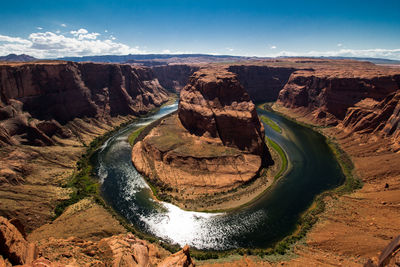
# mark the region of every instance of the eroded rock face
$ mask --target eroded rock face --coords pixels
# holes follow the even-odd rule
[[[205,69],[197,72],[191,77],[188,85],[182,90],[179,104],[178,115],[183,126],[192,134],[199,136],[207,136],[220,139],[224,145],[237,148],[243,151],[247,151],[253,154],[263,155],[266,149],[264,141],[265,134],[263,126],[260,122],[254,105],[234,74],[229,72],[224,69]]]
[[[346,115],[341,124],[347,131],[362,133],[379,133],[387,137],[392,137],[396,139],[400,138],[400,102],[399,104],[400,96],[400,91],[390,94],[383,100],[379,102],[370,100],[369,106],[361,103],[348,109]]]
[[[9,261],[13,265],[29,263],[36,259],[38,256],[38,250],[35,244],[27,242],[24,237],[14,225],[9,221],[5,218],[0,216],[0,250],[3,257]]]
[[[290,76],[296,69],[289,67],[276,67],[262,66],[240,65],[233,65],[228,68],[229,71],[237,74],[239,80],[241,84],[246,90],[250,96],[251,99],[256,102],[271,102],[275,101],[278,97],[280,91],[286,84]]]
[[[153,74],[150,69],[141,67],[133,67],[129,65],[59,62],[58,61],[45,63],[6,64],[0,66],[0,145],[26,144],[33,145],[54,145],[53,135],[62,138],[68,138],[72,133],[63,127],[64,124],[77,118],[94,118],[105,121],[114,116],[123,115],[136,115],[143,114],[160,105],[168,99],[168,95]]]
[[[319,71],[309,71],[298,71],[292,74],[288,82],[279,94],[278,101],[286,107],[293,108],[303,107],[313,111],[316,119],[322,119],[328,116],[333,116],[327,122],[335,124],[339,121],[344,119],[348,108],[353,106],[357,103],[366,98],[370,98],[376,101],[381,101],[389,94],[399,90],[400,75],[383,75],[378,72],[356,75],[352,74],[351,70],[339,72],[318,70]]]
[[[158,66],[152,67],[153,72],[161,84],[164,88],[173,92],[179,92],[185,87],[189,80],[189,78],[195,71],[199,70],[199,67],[194,65],[190,65],[170,64],[172,65]]]
[[[187,244],[182,250],[170,256],[163,261],[157,266],[160,267],[182,267],[180,266],[189,267],[194,267],[195,265],[190,256],[189,247]]]

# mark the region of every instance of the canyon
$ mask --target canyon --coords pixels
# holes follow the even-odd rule
[[[132,151],[132,161],[137,170],[145,175],[151,182],[160,188],[160,194],[165,194],[172,197],[175,203],[186,208],[196,209],[198,198],[204,203],[204,197],[213,194],[226,192],[235,189],[248,183],[260,176],[262,170],[273,163],[269,152],[264,140],[264,128],[258,118],[255,107],[250,98],[233,73],[217,68],[202,68],[191,76],[188,84],[181,90],[178,113],[164,119],[143,138],[136,143]]]
[[[302,265],[329,266],[339,263],[348,266],[359,266],[371,257],[376,263],[378,253],[398,234],[400,215],[399,105],[400,68],[380,66],[361,61],[295,58],[216,64],[213,74],[201,69],[204,65],[175,66],[171,65],[150,68],[119,64],[81,63],[54,61],[27,63],[1,63],[0,82],[0,153],[2,160],[0,164],[0,215],[17,221],[15,225],[24,225],[27,242],[36,243],[40,250],[40,255],[48,260],[65,264],[89,262],[93,259],[102,261],[96,253],[92,255],[85,248],[97,249],[100,243],[130,243],[129,254],[147,247],[130,234],[107,210],[92,199],[85,199],[67,208],[63,214],[54,220],[54,210],[57,203],[70,197],[71,189],[65,186],[76,170],[75,164],[91,141],[116,127],[150,111],[168,100],[168,90],[180,92],[183,100],[178,114],[168,117],[147,137],[140,142],[147,142],[154,155],[160,154],[150,144],[151,137],[178,125],[182,136],[196,136],[193,140],[200,143],[207,139],[208,144],[228,144],[229,153],[243,153],[258,156],[267,150],[259,143],[264,137],[260,135],[262,125],[251,127],[257,131],[243,133],[255,142],[245,143],[237,142],[237,137],[220,134],[216,129],[218,122],[212,123],[214,115],[231,116],[233,106],[243,106],[247,123],[254,119],[250,99],[256,102],[277,101],[271,108],[289,117],[316,126],[316,129],[335,142],[350,156],[354,164],[354,174],[363,181],[363,187],[350,194],[327,196],[324,201],[326,207],[318,222],[307,235],[306,240],[292,249],[298,256],[281,263],[290,266]],[[194,100],[209,105],[215,97],[214,90],[200,94],[190,87],[204,86],[202,79],[214,80],[218,76],[229,78],[228,86],[245,95],[232,79],[240,83],[248,94],[239,104],[226,98],[227,109],[221,109],[216,106],[201,110]],[[259,259],[249,256],[229,263],[224,266],[260,266]],[[149,258],[156,257],[152,264],[159,264],[171,254],[155,245],[159,251],[157,255],[150,253]],[[257,172],[262,164],[258,161],[252,168],[250,177]],[[187,248],[173,257],[180,259],[189,252]],[[175,155],[167,159],[174,161],[180,159]],[[212,263],[207,261],[199,264],[208,266]],[[67,253],[68,248],[73,248],[72,252]],[[261,263],[269,267],[268,261]],[[137,142],[134,149],[140,148]]]

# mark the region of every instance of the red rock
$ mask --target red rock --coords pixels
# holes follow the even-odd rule
[[[162,86],[166,89],[175,92],[180,92],[185,86],[188,82],[190,77],[195,71],[199,70],[199,66],[190,65],[186,65],[172,64],[170,65],[158,66],[152,67],[154,74],[157,78]]]
[[[249,95],[251,99],[255,102],[271,102],[275,101],[278,97],[280,90],[284,87],[288,80],[290,76],[296,69],[291,67],[275,67],[265,66],[243,65],[234,65],[227,68],[231,72],[237,74],[238,79],[243,87],[245,88]]]
[[[126,235],[112,236],[112,237],[103,239],[99,242],[98,247],[100,251],[100,255],[103,259],[104,263],[108,266],[122,267],[124,266],[128,267],[129,266],[149,266],[150,262],[149,257],[149,248],[144,241],[137,239],[131,234]]]
[[[263,155],[266,149],[264,141],[265,134],[263,126],[260,122],[254,105],[249,96],[239,82],[234,74],[223,69],[202,69],[194,74],[190,79],[189,84],[181,91],[178,113],[179,118],[183,126],[191,133],[200,136],[207,136],[220,139],[224,145],[237,148],[254,154]]]
[[[167,93],[162,87],[149,68],[139,67],[133,67],[129,65],[110,64],[79,63],[55,61],[48,63],[0,64],[0,91],[2,96],[0,100],[0,145],[25,144],[42,146],[54,144],[53,135],[63,138],[71,137],[71,132],[62,125],[76,118],[88,117],[106,121],[112,116],[125,115],[138,115],[143,114],[160,105],[168,99]]]
[[[352,107],[362,100],[368,97],[380,102],[389,94],[399,90],[400,75],[394,75],[392,74],[384,75],[377,72],[367,73],[358,77],[350,74],[344,71],[342,73],[326,70],[311,71],[298,71],[292,74],[288,82],[279,94],[278,102],[286,107],[293,108],[303,107],[312,111],[319,110],[334,116],[336,122],[345,118],[348,108]]]
[[[159,264],[158,267],[194,267],[195,265],[194,261],[191,259],[190,254],[189,247],[187,244],[182,250],[168,257]]]
[[[21,264],[30,263],[38,257],[38,250],[35,244],[29,243],[25,240],[24,236],[18,231],[18,229],[5,218],[0,216],[0,250],[2,254],[8,261],[14,265]]]

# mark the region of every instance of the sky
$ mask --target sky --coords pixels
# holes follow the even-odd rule
[[[0,6],[0,55],[25,53],[40,58],[54,58],[68,56],[140,54],[157,53],[198,53],[265,57],[286,56],[346,56],[387,58],[400,60],[400,0],[382,0],[378,1],[366,0],[286,0],[265,1],[211,0],[132,0],[121,1],[89,0],[15,1],[2,0]]]

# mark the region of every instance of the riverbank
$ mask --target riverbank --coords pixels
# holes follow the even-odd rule
[[[222,257],[231,254],[255,254],[263,256],[278,253],[286,253],[287,248],[284,246],[280,246],[275,249],[271,249],[267,250],[263,249],[255,249],[257,250],[249,249],[239,249],[228,252],[223,252],[219,253],[213,252],[204,252],[198,251],[194,252],[195,257],[198,258],[203,258],[201,259],[209,258]],[[176,251],[177,247],[167,245],[165,246],[170,248],[169,249],[173,250],[175,249]],[[154,241],[157,238],[153,238]],[[146,237],[142,237],[140,238],[144,238]]]
[[[309,231],[303,244],[296,245],[295,250],[301,256],[296,260],[298,264],[325,258],[322,262],[331,262],[335,259],[343,261],[351,259],[352,265],[357,266],[354,262],[365,262],[369,258],[374,258],[398,232],[395,226],[390,223],[400,216],[397,207],[400,203],[398,174],[400,170],[396,165],[400,158],[395,153],[391,152],[391,141],[375,135],[364,135],[354,134],[350,135],[339,126],[335,127],[323,127],[316,125],[304,110],[293,110],[274,104],[273,109],[290,119],[295,120],[299,123],[312,128],[325,136],[328,144],[333,151],[347,177],[342,186],[322,194],[315,200],[308,213],[315,207],[320,206],[317,216],[318,220]]]
[[[174,191],[165,192],[166,188],[160,186],[158,182],[145,177],[152,190],[156,200],[169,202],[185,210],[204,212],[223,212],[241,208],[250,204],[259,198],[266,190],[270,188],[277,179],[286,169],[288,165],[286,155],[280,146],[270,140],[266,142],[272,157],[274,164],[259,171],[259,175],[253,178],[248,182],[242,185],[227,191],[219,192],[215,192],[211,194],[204,194],[199,197],[193,198],[177,198],[182,196],[174,197]],[[129,142],[132,145],[142,140],[151,130],[159,125],[163,120],[165,124],[166,118],[174,114],[171,114],[152,123],[146,127],[133,131],[129,137]]]

